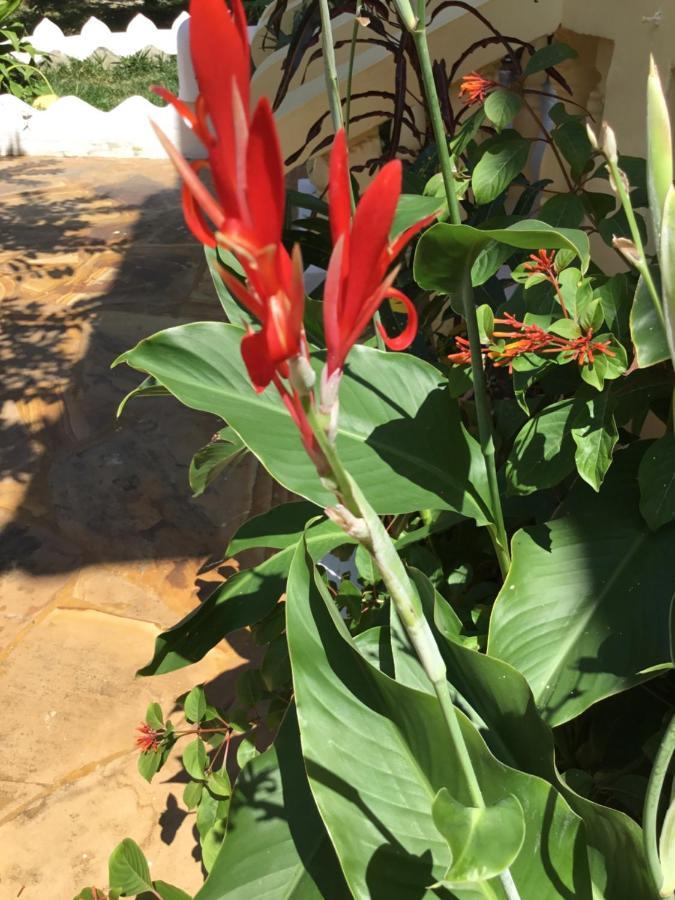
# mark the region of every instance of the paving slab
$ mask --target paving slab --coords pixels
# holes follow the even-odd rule
[[[133,732],[151,699],[169,709],[195,682],[210,684],[214,699],[228,702],[235,678],[252,655],[244,638],[222,643],[197,665],[155,679],[138,679],[134,672],[149,660],[156,635],[198,605],[218,571],[203,572],[209,561],[221,559],[229,536],[243,520],[287,498],[250,457],[200,499],[191,498],[187,481],[189,458],[220,427],[216,418],[192,412],[165,398],[132,402],[119,421],[115,415],[119,400],[140,381],[131,370],[109,368],[114,357],[151,333],[189,320],[222,318],[200,250],[183,225],[175,176],[168,163],[138,160],[19,159],[0,162],[0,696],[5,716],[0,756],[0,898],[67,900],[86,884],[105,886],[108,854],[125,835],[135,838],[149,857],[155,876],[195,891],[202,879],[192,816],[182,808],[175,764],[150,786],[138,774]]]

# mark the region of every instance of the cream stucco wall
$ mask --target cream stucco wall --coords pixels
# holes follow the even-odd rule
[[[671,81],[671,71],[675,65],[675,0],[470,0],[501,32],[535,43],[554,33],[577,49],[580,57],[561,66],[574,89],[576,100],[589,107],[596,118],[607,118],[614,127],[623,153],[645,154],[645,87],[650,52],[654,56],[667,84]],[[321,60],[316,60],[294,78],[291,89],[278,110],[278,122],[284,154],[289,155],[304,147],[303,162],[312,148],[305,145],[307,132],[326,110],[325,85]],[[428,28],[432,57],[453,61],[463,49],[487,34],[484,25],[463,9],[445,9]],[[384,48],[370,47],[358,51],[354,75],[353,92],[391,90],[394,76],[392,58]],[[253,81],[255,94],[273,96],[279,81],[284,48],[272,53],[264,47],[264,24],[254,39],[253,52],[258,65]],[[352,130],[353,142],[373,140],[383,100],[370,99],[355,102],[354,113],[375,112],[375,117],[355,123]],[[498,44],[474,52],[466,66],[475,70],[497,64],[504,51]],[[351,16],[343,15],[333,23],[336,42],[348,39],[351,33]],[[347,46],[337,53],[339,74],[344,86],[347,69]],[[301,5],[299,1],[288,5],[286,28]],[[330,120],[326,117],[321,135],[330,135]]]

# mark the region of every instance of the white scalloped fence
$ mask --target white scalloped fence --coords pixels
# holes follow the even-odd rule
[[[114,57],[121,58],[143,51],[155,50],[168,55],[177,55],[178,32],[182,23],[189,18],[188,12],[182,12],[176,19],[170,29],[160,29],[147,17],[139,13],[130,22],[125,32],[114,32],[104,23],[95,17],[90,17],[79,34],[65,35],[59,26],[47,18],[42,19],[33,32],[27,39],[39,52],[59,54],[74,59],[83,60],[101,51]]]
[[[44,110],[39,110],[8,94],[0,95],[0,156],[79,156],[165,158],[166,154],[152,129],[151,121],[156,122],[188,160],[204,156],[204,149],[171,106],[159,107],[138,96],[129,97],[111,111],[102,111],[74,96],[60,97]],[[180,98],[189,103],[195,100],[198,92],[189,51],[189,14],[181,13],[170,30],[158,30],[150,20],[139,14],[133,19],[125,33],[114,34],[101,22],[92,18],[84,26],[80,35],[64,36],[59,28],[47,20],[41,21],[31,38],[36,49],[46,52],[61,52],[81,59],[98,50],[120,57],[151,48],[177,55]],[[257,29],[249,25],[249,41]]]

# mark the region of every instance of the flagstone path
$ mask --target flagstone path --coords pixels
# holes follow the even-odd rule
[[[175,764],[149,786],[137,775],[134,730],[152,699],[171,709],[177,697],[200,681],[220,701],[232,695],[233,677],[249,659],[245,640],[222,644],[196,666],[153,679],[136,679],[134,672],[149,659],[156,634],[193,608],[217,573],[199,574],[205,559],[218,559],[232,530],[247,517],[283,499],[280,492],[249,458],[201,499],[191,499],[186,471],[192,452],[207,442],[217,427],[216,419],[182,409],[168,397],[133,401],[119,421],[114,416],[119,399],[140,380],[129,370],[108,368],[115,357],[149,333],[190,320],[221,318],[199,248],[183,228],[174,176],[167,163],[155,161],[18,159],[0,162],[0,524],[0,900],[69,900],[85,884],[106,885],[107,855],[125,835],[143,846],[155,876],[192,892],[202,883],[191,814],[184,812]]]

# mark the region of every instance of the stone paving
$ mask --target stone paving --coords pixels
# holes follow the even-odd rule
[[[0,898],[68,900],[85,884],[106,885],[107,855],[124,836],[134,837],[151,861],[153,875],[192,891],[202,882],[191,815],[183,810],[176,766],[169,766],[150,787],[137,775],[133,733],[151,699],[168,708],[195,683],[205,682],[212,698],[223,701],[232,695],[233,677],[250,658],[245,640],[221,644],[196,666],[153,679],[135,679],[135,671],[149,659],[155,636],[197,604],[218,572],[200,573],[205,560],[220,558],[228,536],[242,520],[283,498],[250,458],[201,498],[192,500],[186,478],[190,456],[218,429],[215,418],[185,410],[169,398],[132,400],[120,421],[114,417],[119,399],[140,380],[129,370],[109,368],[111,360],[147,334],[188,320],[221,318],[200,249],[183,228],[174,176],[167,162],[133,160],[17,159],[0,163],[0,698],[3,712],[0,763]]]

